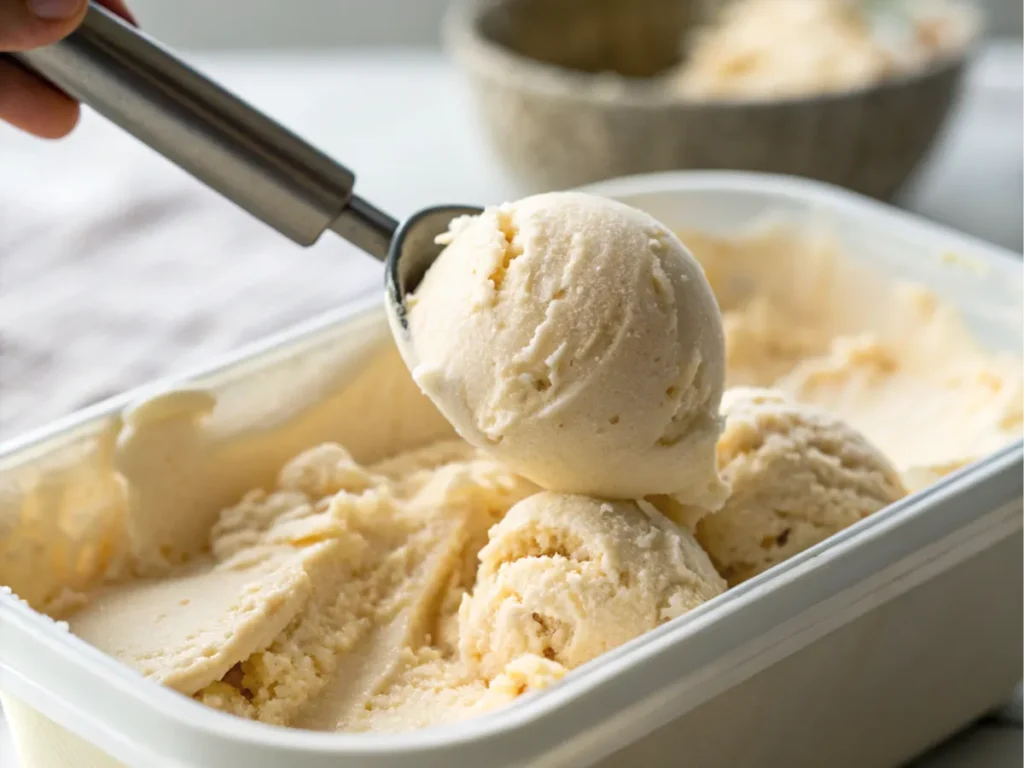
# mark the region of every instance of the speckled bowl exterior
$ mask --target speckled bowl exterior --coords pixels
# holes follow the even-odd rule
[[[708,7],[707,0],[464,0],[452,7],[445,24],[446,46],[470,79],[487,134],[507,169],[531,192],[572,187],[610,178],[647,172],[683,169],[728,169],[797,175],[825,181],[886,201],[896,195],[934,143],[957,97],[972,45],[931,63],[926,69],[856,90],[781,100],[697,100],[675,92],[646,78],[673,63],[685,32]],[[600,74],[609,69],[638,76],[634,80]]]

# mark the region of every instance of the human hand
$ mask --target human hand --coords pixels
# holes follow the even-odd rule
[[[43,138],[60,138],[69,133],[78,121],[79,105],[66,95],[17,66],[0,61],[0,119],[28,132]],[[80,24],[85,15],[88,4],[87,0],[0,0],[0,52],[15,52],[28,50],[53,43],[67,36]],[[100,0],[101,4],[131,22],[135,23],[123,0]]]

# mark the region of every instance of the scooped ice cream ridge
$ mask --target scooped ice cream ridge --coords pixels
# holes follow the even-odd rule
[[[488,544],[482,549],[475,590],[463,598],[459,614],[460,651],[467,664],[487,676],[496,675],[520,655],[531,654],[545,657],[572,669],[684,613],[726,590],[725,584],[688,530],[673,523],[645,501],[603,501],[583,496],[541,492],[518,503],[490,531]]]
[[[722,509],[699,520],[695,535],[729,585],[735,585],[808,548],[906,495],[900,476],[885,457],[858,432],[839,419],[814,407],[797,404],[778,391],[740,387],[728,390],[722,401],[727,426],[718,446],[719,467],[731,485],[731,495]]]

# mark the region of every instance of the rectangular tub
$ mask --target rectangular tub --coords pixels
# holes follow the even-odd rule
[[[1022,673],[1022,443],[1018,441],[695,610],[580,669],[554,688],[477,720],[400,735],[332,734],[274,728],[221,714],[144,679],[8,595],[0,592],[0,693],[22,761],[29,768],[290,767],[300,768],[470,766],[831,766],[897,765],[982,715],[1008,697]],[[266,481],[294,453],[328,439],[344,444],[358,460],[368,461],[451,434],[447,425],[414,387],[391,344],[379,296],[373,296],[243,351],[215,367],[119,397],[0,447],[0,557],[41,566],[17,590],[37,603],[58,597],[60,584],[85,583],[99,562],[96,553],[76,545],[76,533],[116,513],[118,485],[110,480],[109,455],[124,406],[162,387],[199,386],[216,391],[218,406],[194,436],[197,444],[216,447],[223,498],[197,500],[214,512],[252,486]],[[850,257],[926,285],[961,309],[973,331],[991,348],[1022,349],[1022,269],[1019,257],[873,202],[812,182],[735,173],[673,173],[599,184],[593,190],[646,209],[670,226],[728,233],[771,213],[829,223]],[[67,539],[9,545],[24,526],[59,519]]]

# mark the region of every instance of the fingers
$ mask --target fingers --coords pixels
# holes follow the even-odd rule
[[[22,51],[56,42],[71,32],[81,21],[87,9],[86,0],[0,0],[0,51]]]
[[[59,138],[70,132],[78,120],[79,108],[74,101],[13,64],[0,63],[0,119],[43,138]],[[0,0],[0,51],[21,51],[55,42],[70,33],[80,22],[86,11],[86,0]]]
[[[79,115],[79,107],[77,103],[59,91],[50,87],[26,71],[12,64],[0,63],[0,119],[41,138],[54,139],[67,135],[76,125]]]
[[[60,138],[69,133],[77,123],[80,111],[78,105],[65,95],[13,64],[0,63],[0,119],[43,138]],[[87,0],[0,0],[0,51],[22,51],[54,43],[71,33],[81,22],[87,11]],[[100,0],[101,4],[131,23],[136,23],[123,0]]]

